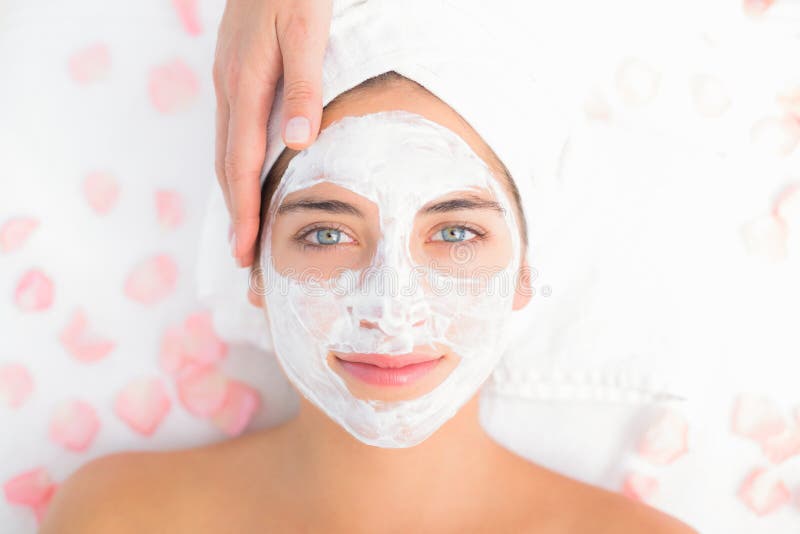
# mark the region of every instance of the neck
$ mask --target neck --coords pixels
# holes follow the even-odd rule
[[[490,488],[493,475],[506,457],[506,452],[489,437],[480,425],[478,395],[476,395],[452,418],[430,437],[414,447],[395,449],[380,448],[364,444],[352,436],[309,402],[302,398],[299,416],[290,423],[288,435],[293,456],[290,466],[292,485],[299,484],[307,495],[316,495],[325,503],[325,495],[335,492],[337,502],[361,503],[358,515],[363,519],[365,499],[374,500],[372,508],[381,513],[422,513],[428,507],[441,509],[442,503],[460,502],[454,496],[461,492]]]

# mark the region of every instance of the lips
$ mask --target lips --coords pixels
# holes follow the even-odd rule
[[[376,386],[401,386],[411,384],[419,380],[440,364],[444,356],[439,354],[412,353],[400,355],[349,353],[345,354],[336,354],[336,361],[351,376],[365,383]]]

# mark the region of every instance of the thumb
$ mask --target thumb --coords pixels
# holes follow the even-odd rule
[[[330,23],[330,9],[321,9],[322,2],[307,0],[296,3],[284,23],[276,20],[278,37],[284,66],[283,79],[283,118],[281,126],[284,142],[289,148],[297,150],[305,148],[315,140],[320,127],[322,110],[322,67],[325,48],[327,43]]]

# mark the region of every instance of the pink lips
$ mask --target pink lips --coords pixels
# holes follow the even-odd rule
[[[412,353],[394,356],[379,354],[346,353],[348,354],[337,354],[336,358],[340,365],[352,376],[368,384],[378,386],[397,386],[408,385],[420,379],[436,367],[444,356],[419,353]]]

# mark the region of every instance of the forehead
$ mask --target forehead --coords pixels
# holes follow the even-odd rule
[[[425,88],[408,79],[398,76],[381,83],[364,86],[358,86],[338,96],[326,106],[323,112],[320,128],[321,132],[340,119],[350,116],[360,116],[385,111],[402,110],[414,113],[448,129],[463,140],[491,171],[492,176],[508,190],[508,185],[502,165],[487,144],[467,122],[452,108]],[[298,151],[286,149],[273,166],[274,176],[282,176],[290,161],[297,155]]]

